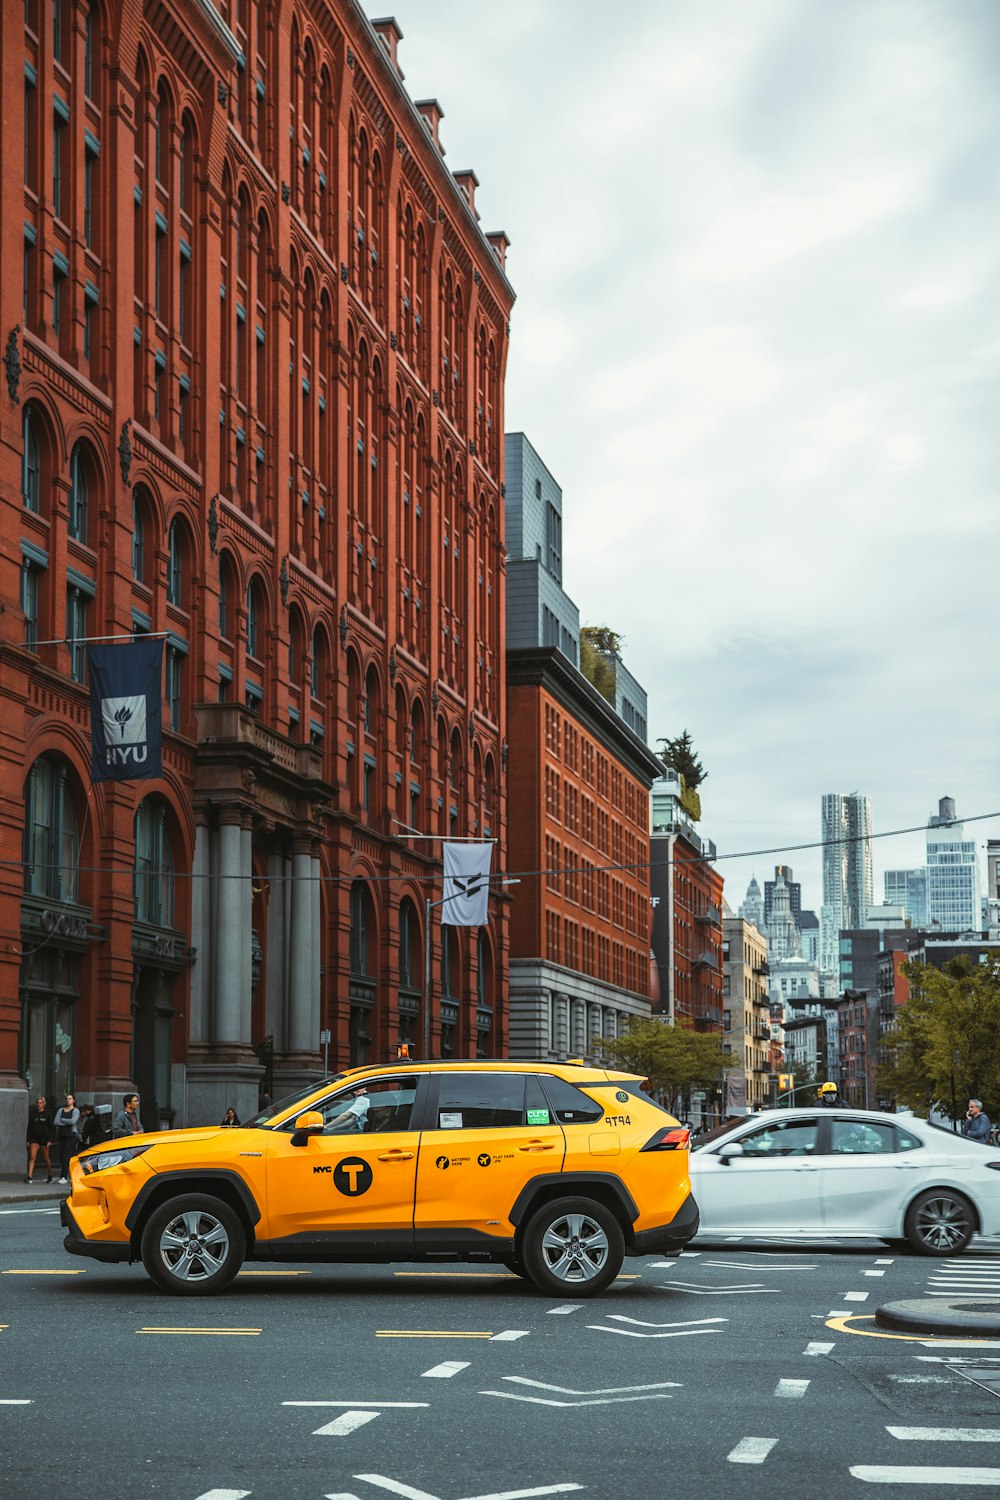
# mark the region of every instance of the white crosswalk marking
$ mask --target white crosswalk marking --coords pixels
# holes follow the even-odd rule
[[[939,1485],[948,1495],[957,1486],[996,1488],[1000,1483],[1000,1469],[992,1468],[911,1466],[857,1465],[850,1468],[850,1475],[866,1483],[908,1485]]]
[[[233,1489],[220,1489],[216,1488],[202,1494],[196,1500],[245,1500],[253,1492]]]
[[[803,1353],[809,1356],[817,1356],[824,1355],[832,1351],[835,1346],[833,1342],[821,1342],[815,1341],[809,1343]]]
[[[803,1397],[810,1383],[809,1379],[780,1379],[773,1394],[777,1397],[794,1398]]]
[[[886,1430],[893,1436],[903,1440],[926,1441],[983,1442],[1000,1442],[1000,1429],[906,1427],[887,1426]]]
[[[728,1461],[733,1463],[754,1464],[763,1463],[778,1441],[777,1439],[748,1437],[741,1440],[727,1456]]]
[[[447,1361],[440,1363],[423,1373],[423,1378],[451,1378],[469,1366],[469,1361],[455,1361]]]

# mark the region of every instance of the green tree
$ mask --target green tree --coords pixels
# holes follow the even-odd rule
[[[615,665],[624,643],[622,637],[607,626],[587,626],[581,627],[579,646],[581,673],[613,707],[616,700],[616,674]]]
[[[889,1061],[878,1070],[879,1090],[924,1115],[934,1106],[951,1119],[963,1118],[969,1097],[980,1097],[991,1115],[1000,1107],[1000,964],[977,964],[964,957],[948,962],[941,970],[911,959],[901,969],[910,986],[909,997],[896,1013],[893,1026],[882,1042]]]
[[[683,1100],[693,1089],[716,1087],[727,1068],[736,1066],[736,1059],[722,1051],[722,1039],[718,1034],[698,1032],[689,1027],[667,1024],[661,1021],[632,1018],[627,1033],[617,1038],[594,1037],[594,1049],[624,1069],[648,1078],[651,1093],[664,1100],[668,1109],[676,1116]]]
[[[662,748],[657,753],[666,766],[675,770],[682,777],[687,788],[694,792],[708,775],[694,750],[690,733],[685,728],[680,737],[673,739],[661,737],[657,742]]]

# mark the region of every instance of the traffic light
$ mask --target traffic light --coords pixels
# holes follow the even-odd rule
[[[794,1086],[794,1074],[790,1073],[779,1073],[778,1078],[778,1085],[779,1091],[784,1092],[792,1090]]]

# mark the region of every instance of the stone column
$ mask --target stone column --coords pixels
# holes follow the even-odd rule
[[[314,961],[313,906],[311,883],[312,861],[308,851],[292,851],[292,872],[289,1013],[288,1018],[288,1045],[291,1052],[315,1053],[319,1045],[318,1025],[314,1034],[312,1025],[313,997],[312,965]]]
[[[240,832],[240,879],[239,884],[241,917],[240,924],[242,949],[240,1006],[238,1039],[242,1046],[250,1047],[252,1035],[252,906],[253,902],[252,879],[252,829],[248,826],[242,826]]]
[[[192,1045],[204,1044],[208,1039],[209,1003],[211,988],[211,952],[209,832],[205,825],[199,824],[196,828],[193,864],[191,932],[191,939],[196,955],[191,974],[189,1040]]]
[[[310,861],[313,880],[311,890],[312,938],[311,946],[313,999],[312,1007],[313,1025],[313,1035],[317,1046],[321,1026],[325,1024],[322,1018],[322,987],[321,980],[322,958],[322,868],[319,856],[314,854]]]
[[[241,848],[242,837],[241,816],[237,809],[224,809],[220,817],[217,893],[216,957],[214,1033],[212,1041],[236,1045],[241,1040],[242,986],[245,942],[242,935]]]

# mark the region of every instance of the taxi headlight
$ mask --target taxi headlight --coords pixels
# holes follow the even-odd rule
[[[90,1174],[127,1163],[151,1148],[149,1144],[134,1146],[123,1146],[101,1151],[93,1155],[80,1157],[80,1164],[84,1174]]]

